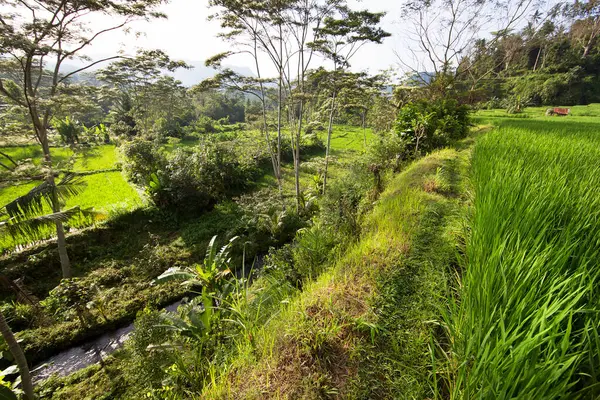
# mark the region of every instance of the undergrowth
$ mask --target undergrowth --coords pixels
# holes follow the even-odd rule
[[[428,352],[431,334],[435,330],[432,321],[438,316],[452,263],[455,258],[453,222],[460,213],[461,194],[464,190],[461,177],[464,171],[467,152],[445,150],[435,153],[416,163],[391,181],[388,187],[362,225],[361,240],[339,250],[336,263],[313,283],[307,285],[299,296],[288,304],[279,315],[259,330],[252,346],[245,342],[239,342],[238,355],[227,372],[202,392],[202,398],[287,398],[292,399],[353,398],[424,398],[434,393],[430,383],[431,362]],[[428,182],[432,176],[440,182],[434,189]]]

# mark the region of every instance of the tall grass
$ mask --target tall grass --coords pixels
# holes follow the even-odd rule
[[[447,319],[450,337],[445,392],[451,399],[560,399],[592,398],[600,393],[597,378],[600,367],[600,285],[600,135],[600,125],[584,124],[558,124],[514,120],[479,140],[473,153],[472,166],[474,197],[474,212],[470,221],[471,230],[466,245],[464,272],[458,298],[451,304]]]

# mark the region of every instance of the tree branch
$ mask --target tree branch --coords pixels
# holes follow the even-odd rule
[[[113,57],[109,57],[98,60],[88,65],[71,72],[65,75],[60,79],[59,78],[58,83],[61,83],[70,77],[78,73],[86,70],[96,65],[110,60],[126,58],[125,56],[111,56]]]

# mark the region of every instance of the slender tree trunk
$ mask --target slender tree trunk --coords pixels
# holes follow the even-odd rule
[[[27,400],[33,400],[34,396],[33,385],[27,361],[23,352],[10,328],[7,323],[2,313],[0,311],[0,332],[8,346],[9,350],[13,357],[19,370],[24,393]]]
[[[366,150],[367,146],[367,142],[366,123],[366,109],[362,114],[362,126],[364,142],[364,147]]]
[[[328,128],[328,132],[326,150],[325,164],[323,184],[323,194],[325,194],[327,185],[328,169],[331,142],[333,123],[335,112],[337,93],[338,92],[334,89],[332,96],[332,101],[329,119]]]
[[[534,64],[533,71],[535,72],[537,69],[538,63],[542,52],[542,48],[540,45],[540,49],[539,47],[538,52],[535,63]]]
[[[279,71],[278,94],[278,125],[277,148],[277,169],[278,167],[277,175],[281,181],[281,155],[282,133],[282,124],[283,90],[283,76],[284,72],[283,59],[283,37],[282,27],[280,23],[279,28],[279,43],[280,47],[279,58]],[[279,187],[282,198],[283,196],[282,185],[280,183]]]
[[[296,141],[294,162],[295,178],[295,187],[297,207],[297,211],[299,212],[301,208],[300,200],[301,198],[300,175],[300,170],[299,172],[300,164],[300,149],[301,133],[303,125],[303,116],[304,100],[301,100],[300,104],[300,108],[298,121],[298,125],[296,133]]]
[[[63,278],[71,278],[72,276],[71,265],[66,246],[66,238],[63,224],[60,220],[56,222],[57,239],[57,243]],[[56,213],[60,212],[60,205],[57,193],[55,192],[52,197],[52,204],[53,212]],[[54,176],[51,174],[48,180],[50,184],[55,185]]]
[[[425,136],[422,133],[420,128],[419,127],[419,132],[416,136],[416,142],[415,151],[415,155],[414,153],[415,159],[418,155],[418,152],[420,141],[421,138]]]
[[[586,58],[588,55],[591,47],[591,43],[588,43],[584,48],[583,55],[582,53],[582,58]]]
[[[57,243],[63,278],[68,278],[72,277],[70,260],[66,248],[66,240],[63,223],[60,221],[56,222]],[[55,186],[55,180],[52,168],[52,163],[49,145],[46,131],[44,127],[42,127],[38,135],[41,143],[46,162],[47,162],[50,169],[48,176],[46,179],[49,184],[53,187]],[[53,213],[57,213],[61,211],[59,199],[55,190],[52,196],[52,207]]]
[[[278,127],[278,139],[277,154],[274,154],[270,137],[269,132],[267,116],[267,107],[265,89],[262,80],[259,85],[261,94],[263,125],[268,148],[271,157],[274,174],[276,178],[280,195],[283,201],[283,189],[281,173],[281,161],[280,138],[280,127]],[[254,57],[257,74],[259,79],[261,79],[261,71],[258,59],[258,50],[256,38],[254,39]]]

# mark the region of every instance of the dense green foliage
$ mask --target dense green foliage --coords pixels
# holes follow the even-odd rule
[[[456,99],[443,99],[431,102],[423,100],[406,104],[400,111],[395,128],[397,133],[413,148],[416,154],[420,150],[425,152],[442,147],[453,141],[465,138],[469,131],[469,108],[464,105],[460,105]]]
[[[599,144],[598,105],[574,106],[563,119],[542,105],[566,106],[600,100],[600,1],[547,4],[510,0],[412,0],[401,6],[402,24],[416,40],[409,46],[415,61],[400,55],[399,63],[409,72],[397,81],[394,70],[375,75],[350,69],[363,44],[380,44],[390,35],[383,28],[385,13],[358,8],[347,0],[283,1],[212,0],[207,4],[229,50],[205,60],[215,75],[189,88],[174,78],[176,71],[191,67],[160,50],[137,49],[135,54],[116,52],[99,61],[84,56],[94,41],[135,21],[161,18],[162,0],[108,1],[0,0],[0,252],[0,355],[3,371],[0,375],[0,397],[14,388],[18,371],[26,400],[34,400],[29,369],[74,346],[86,348],[105,334],[133,324],[135,328],[121,349],[107,348],[99,363],[65,377],[54,376],[36,385],[37,396],[50,399],[326,398],[449,398],[590,398],[599,396],[598,272]],[[241,53],[250,62],[240,68],[225,66]],[[98,15],[108,16],[106,29],[90,22]],[[65,62],[82,64],[72,72]]]
[[[448,391],[454,397],[533,398],[592,398],[597,396],[595,372],[600,365],[598,343],[597,289],[600,276],[593,260],[597,259],[599,231],[596,223],[598,204],[598,123],[587,117],[574,121],[504,120],[498,129],[477,141],[472,160],[474,202],[463,262],[463,273],[457,297],[451,304],[447,317],[451,359],[448,374],[442,373]]]
[[[600,84],[598,67],[600,58],[600,43],[598,36],[600,29],[599,1],[592,0],[584,2],[558,2],[537,10],[528,17],[527,23],[520,31],[510,32],[498,32],[498,37],[477,40],[469,55],[463,58],[457,68],[458,74],[458,85],[466,91],[465,96],[471,103],[490,101],[489,105],[500,102],[508,109],[518,100],[528,105],[564,105],[587,104],[600,101],[599,92]]]

